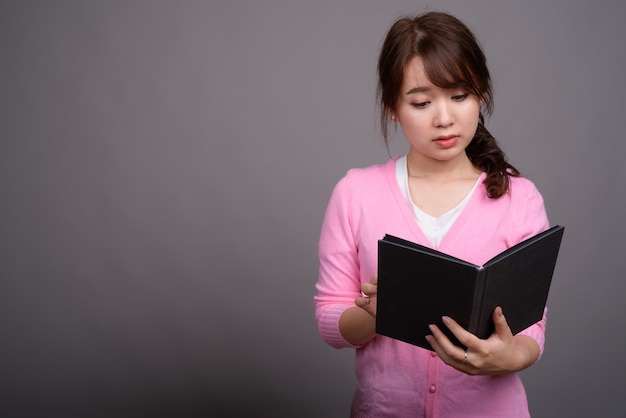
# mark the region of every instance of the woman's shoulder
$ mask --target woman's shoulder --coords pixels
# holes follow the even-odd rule
[[[365,182],[376,181],[380,179],[385,179],[390,172],[395,169],[395,157],[385,162],[362,167],[358,167],[349,169],[343,179],[348,179],[353,182]]]
[[[534,194],[541,195],[538,189],[533,181],[526,177],[520,176],[515,177],[510,175],[509,191],[512,196],[520,196],[536,195]]]
[[[389,183],[389,177],[391,174],[395,175],[395,158],[383,163],[366,166],[353,168],[349,169],[343,177],[335,184],[334,194],[356,198],[359,196],[362,198],[376,194],[384,188],[387,188]]]

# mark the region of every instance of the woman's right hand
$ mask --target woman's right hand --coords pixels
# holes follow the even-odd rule
[[[375,275],[370,278],[370,282],[362,284],[361,288],[361,292],[364,296],[355,299],[355,305],[364,310],[373,317],[376,317],[377,288],[377,275]]]
[[[357,345],[365,344],[376,336],[375,329],[377,282],[377,276],[373,276],[368,283],[362,284],[361,289],[363,296],[355,299],[355,305],[345,310],[339,320],[339,330],[346,340],[352,344]]]

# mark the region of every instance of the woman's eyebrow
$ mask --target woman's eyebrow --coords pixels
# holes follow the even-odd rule
[[[414,87],[414,88],[406,92],[406,95],[420,93],[426,92],[430,90],[430,88],[428,87]]]
[[[469,84],[465,82],[458,82],[449,86],[443,87],[442,86],[443,89],[452,90],[459,89],[468,90],[469,88]],[[413,88],[405,93],[407,95],[419,93],[426,93],[430,91],[432,87],[419,87],[419,86]]]

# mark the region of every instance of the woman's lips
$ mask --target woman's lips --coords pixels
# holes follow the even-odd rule
[[[441,136],[434,139],[434,141],[439,147],[444,148],[450,148],[454,146],[458,141],[458,136],[454,135],[449,135],[447,136]]]

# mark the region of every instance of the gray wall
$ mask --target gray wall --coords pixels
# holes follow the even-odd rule
[[[623,377],[626,373],[624,324],[625,188],[626,25],[626,3],[621,1],[361,1],[4,1],[0,1],[0,414],[14,416],[207,416],[346,417],[354,382],[351,350],[333,350],[317,336],[312,299],[317,272],[316,245],[323,212],[332,187],[347,169],[388,159],[376,129],[374,109],[375,61],[382,36],[396,16],[427,9],[453,12],[472,27],[485,48],[495,82],[496,112],[488,124],[512,160],[543,192],[552,223],[566,224],[566,235],[549,302],[548,342],[542,362],[523,373],[534,417],[610,417],[623,415]],[[402,137],[393,143],[394,154],[406,150]]]

